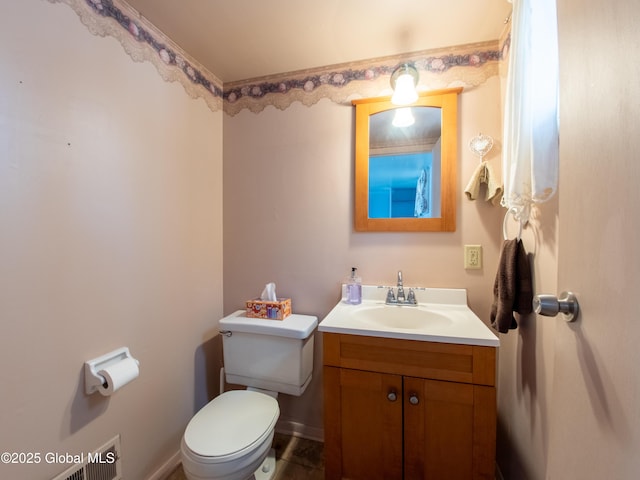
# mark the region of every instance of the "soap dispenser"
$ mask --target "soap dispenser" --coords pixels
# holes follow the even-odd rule
[[[362,299],[362,289],[361,278],[357,274],[357,268],[352,266],[351,274],[347,281],[346,288],[346,302],[350,304],[356,305],[361,303]]]

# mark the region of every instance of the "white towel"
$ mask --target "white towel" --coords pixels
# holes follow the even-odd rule
[[[428,195],[427,188],[427,173],[425,169],[423,169],[418,180],[416,188],[416,194],[415,203],[414,216],[419,218],[424,217],[429,213]]]
[[[503,190],[502,184],[498,181],[491,165],[484,160],[475,170],[464,192],[471,201],[479,198],[481,184],[486,184],[485,200],[495,205],[499,204],[502,196]]]

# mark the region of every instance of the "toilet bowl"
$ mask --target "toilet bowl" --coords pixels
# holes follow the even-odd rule
[[[204,406],[190,421],[182,438],[181,449],[183,469],[188,480],[270,480],[275,474],[275,455],[271,447],[276,423],[280,413],[276,398],[261,392],[268,391],[273,395],[280,393],[298,396],[302,395],[312,379],[314,332],[318,317],[292,314],[282,320],[248,318],[244,310],[239,310],[219,321],[223,344],[225,380],[230,383],[262,391],[244,390],[234,390],[223,393]]]
[[[183,436],[181,447],[183,469],[188,480],[245,480],[253,478],[257,470],[257,477],[270,478],[275,470],[275,462],[264,463],[270,451],[276,422],[279,416],[278,402],[272,397],[260,392],[245,390],[234,390],[223,393],[204,406],[190,421]]]

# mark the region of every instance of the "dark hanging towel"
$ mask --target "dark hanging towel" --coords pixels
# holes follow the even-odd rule
[[[490,317],[492,327],[501,333],[507,333],[509,329],[514,329],[518,326],[513,313],[528,314],[532,312],[533,289],[531,271],[527,255],[521,240],[517,239],[505,240],[502,247],[497,274],[494,285],[494,297]]]

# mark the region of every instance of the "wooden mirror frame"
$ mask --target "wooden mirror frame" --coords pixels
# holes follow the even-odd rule
[[[457,138],[457,97],[463,88],[452,88],[422,93],[412,106],[441,107],[442,128],[441,139],[441,216],[437,218],[369,218],[369,147],[370,143],[369,132],[369,117],[373,114],[400,107],[392,104],[389,97],[383,97],[352,100],[356,110],[355,131],[355,231],[409,231],[452,232],[456,230]]]

